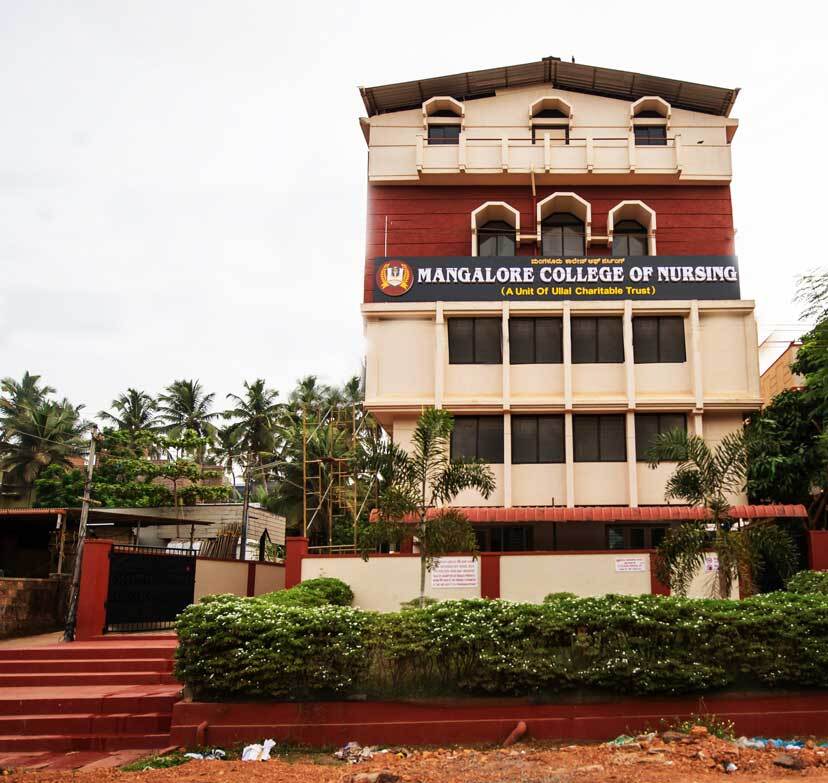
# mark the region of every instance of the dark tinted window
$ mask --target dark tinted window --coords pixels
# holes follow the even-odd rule
[[[626,461],[625,415],[577,415],[573,416],[574,438],[574,462],[611,462]]]
[[[480,529],[479,535],[476,531],[481,551],[531,551],[533,547],[533,527],[528,525],[524,526],[503,526],[499,525]]]
[[[562,318],[513,318],[509,320],[510,364],[528,364],[539,363],[558,364],[563,362],[562,337]]]
[[[622,317],[602,317],[596,318],[576,317],[571,319],[572,363],[623,363],[624,359],[623,332]]]
[[[478,229],[478,256],[485,257],[515,256],[515,228],[504,221],[490,221]]]
[[[529,416],[512,416],[512,464],[547,463],[564,463],[564,420],[562,416]]]
[[[638,413],[635,417],[636,447],[636,461],[647,461],[647,455],[654,442],[657,435],[679,429],[686,431],[686,415],[676,413],[654,413],[650,414]]]
[[[569,144],[569,125],[545,125],[533,124],[532,129],[532,143],[543,143],[545,135],[548,134],[552,144],[560,146],[561,144],[565,145]]]
[[[542,221],[542,253],[546,256],[583,256],[585,252],[585,240],[584,223],[575,215],[568,213],[554,213]]]
[[[449,348],[449,364],[498,364],[502,363],[501,338],[501,318],[450,318],[448,322]]]
[[[498,464],[503,463],[503,416],[457,416],[451,438],[451,459],[478,459],[488,463]]]
[[[615,257],[644,256],[648,255],[648,246],[647,231],[640,223],[630,220],[625,220],[618,223],[614,228],[613,232],[612,255]]]
[[[459,144],[460,124],[450,124],[446,125],[438,124],[429,124],[428,129],[428,144],[455,144]]]
[[[666,125],[634,125],[635,144],[638,146],[665,146],[667,143],[666,130]]]
[[[657,548],[662,541],[666,532],[665,527],[612,525],[607,527],[607,545],[610,550],[617,549],[644,549]]]
[[[684,319],[678,316],[633,317],[633,338],[635,363],[681,363],[686,361],[686,353],[684,327]]]

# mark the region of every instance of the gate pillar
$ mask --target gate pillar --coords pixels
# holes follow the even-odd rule
[[[110,553],[114,542],[104,540],[88,539],[84,543],[75,635],[76,641],[83,641],[99,636],[103,633],[106,620],[106,605],[109,583]]]

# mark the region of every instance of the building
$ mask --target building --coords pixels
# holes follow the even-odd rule
[[[406,448],[422,406],[444,407],[456,416],[452,456],[481,458],[492,466],[498,488],[488,499],[469,491],[456,500],[466,509],[484,551],[637,549],[656,546],[669,525],[696,517],[698,510],[666,505],[663,488],[672,466],[649,469],[644,457],[654,435],[681,426],[715,444],[761,404],[754,302],[741,299],[731,206],[731,147],[739,122],[729,116],[739,91],[547,59],[538,62],[361,89],[367,115],[359,121],[368,147],[367,238],[362,312],[367,340],[365,405],[399,444]],[[771,516],[757,507],[744,507],[742,515]],[[733,495],[734,507],[748,503],[744,496]]]
[[[798,334],[794,336],[784,330],[775,330],[762,341],[759,348],[760,374],[760,389],[763,406],[769,404],[777,394],[789,389],[801,389],[804,385],[804,377],[791,371],[791,367],[802,344]]]

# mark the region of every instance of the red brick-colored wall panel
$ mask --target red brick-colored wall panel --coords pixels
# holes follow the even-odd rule
[[[529,186],[384,186],[370,185],[368,191],[368,204],[366,256],[371,259],[384,253],[388,217],[388,255],[429,256],[469,255],[471,251],[470,212],[486,201],[504,201],[520,211],[522,234],[535,232],[535,203],[553,192],[572,191],[589,201],[592,207],[592,230],[595,235],[605,235],[608,211],[623,200],[642,200],[656,212],[658,253],[662,255],[726,255],[734,253],[731,198],[729,186],[563,186],[538,188],[537,198],[533,198]],[[517,253],[531,256],[539,251],[531,240],[522,244]],[[591,252],[601,253],[600,246],[594,245]]]

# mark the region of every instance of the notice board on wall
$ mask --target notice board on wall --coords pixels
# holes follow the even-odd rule
[[[615,557],[615,572],[643,572],[647,571],[646,558],[642,556],[640,557],[633,556],[631,557]]]
[[[470,588],[476,588],[479,584],[479,563],[475,558],[464,556],[454,556],[450,557],[442,557],[436,560],[431,572],[431,589]]]

